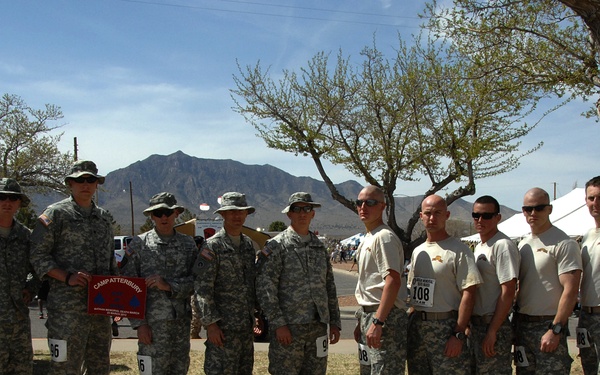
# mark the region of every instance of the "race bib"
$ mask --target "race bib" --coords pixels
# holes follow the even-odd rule
[[[586,328],[577,327],[576,330],[576,343],[578,348],[589,348],[590,346],[589,335]]]
[[[515,346],[514,355],[514,363],[516,367],[528,367],[529,365],[524,346]]]
[[[329,336],[325,335],[324,336],[318,337],[316,341],[316,346],[317,350],[316,357],[320,358],[327,357],[328,353],[328,337]]]
[[[365,365],[369,366],[371,364],[368,352],[368,348],[367,345],[361,344],[359,342],[358,347],[358,357],[360,365]]]
[[[433,307],[433,298],[435,286],[435,279],[428,278],[414,277],[411,284],[411,303],[413,306],[428,307]]]
[[[67,361],[67,340],[50,339],[49,337],[48,341],[51,360],[54,362],[63,362]]]
[[[137,355],[138,365],[139,370],[141,375],[151,375],[152,373],[152,360],[151,356],[139,355]]]

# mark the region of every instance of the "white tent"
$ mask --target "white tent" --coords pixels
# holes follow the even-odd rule
[[[359,233],[347,238],[340,241],[340,244],[345,246],[346,245],[356,245],[356,246],[362,241],[362,237],[364,237],[364,233]]]
[[[550,221],[557,227],[573,238],[583,235],[591,228],[595,226],[595,221],[591,216],[585,202],[585,190],[582,188],[576,188],[567,194],[551,202],[553,210],[550,216]],[[498,225],[498,229],[513,239],[520,239],[530,233],[530,229],[522,212],[514,215]],[[461,238],[464,241],[475,242],[479,242],[479,234],[473,235]]]

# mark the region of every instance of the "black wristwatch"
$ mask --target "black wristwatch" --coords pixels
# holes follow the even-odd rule
[[[385,322],[380,320],[377,318],[372,318],[374,319],[372,321],[374,325],[381,325],[383,327],[385,324]]]
[[[558,335],[562,333],[564,328],[562,324],[560,322],[555,324],[550,323],[549,327],[547,328],[551,330],[553,334]]]
[[[466,339],[466,334],[463,332],[456,332],[454,333],[454,337],[455,337],[460,340],[463,341]]]

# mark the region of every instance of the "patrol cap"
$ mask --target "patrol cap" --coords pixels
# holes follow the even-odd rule
[[[146,216],[150,216],[153,211],[162,208],[168,209],[175,210],[180,214],[185,210],[184,207],[177,205],[177,201],[174,195],[170,193],[166,192],[162,192],[154,195],[149,201],[149,208],[145,209],[142,213]]]
[[[224,211],[237,210],[247,210],[249,215],[255,212],[255,208],[252,206],[248,206],[245,195],[241,193],[237,192],[228,192],[223,194],[221,198],[221,207],[213,212],[216,213]]]
[[[71,173],[65,177],[64,181],[67,185],[69,179],[74,179],[79,177],[83,175],[90,175],[98,178],[98,183],[103,184],[105,180],[105,177],[98,174],[98,170],[95,163],[93,161],[85,160],[77,160],[73,165],[71,169]]]
[[[21,200],[21,207],[26,207],[30,203],[30,199],[23,193],[21,187],[18,182],[14,179],[10,178],[2,178],[0,181],[0,194],[13,195],[17,195]]]
[[[309,204],[314,207],[321,207],[321,204],[316,202],[312,201],[312,198],[310,194],[305,192],[296,192],[291,195],[288,202],[288,206],[286,206],[282,212],[283,213],[287,213],[290,209],[293,204],[298,203],[305,203]]]

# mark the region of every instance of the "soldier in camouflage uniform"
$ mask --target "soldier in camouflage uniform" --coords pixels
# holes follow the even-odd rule
[[[123,276],[144,278],[147,286],[145,319],[129,319],[133,329],[137,330],[138,340],[138,359],[144,361],[145,368],[151,367],[153,375],[171,374],[175,375],[186,374],[189,366],[191,306],[189,301],[193,291],[193,268],[198,252],[192,237],[180,233],[174,230],[175,218],[185,210],[177,204],[175,197],[169,193],[163,192],[152,196],[148,209],[144,210],[144,215],[150,216],[155,225],[154,229],[133,238],[126,251],[126,255],[122,261],[121,272]]]
[[[427,232],[427,240],[414,250],[411,257],[411,267],[408,278],[411,292],[411,304],[415,311],[409,317],[407,364],[409,374],[471,374],[471,363],[465,332],[469,324],[474,303],[477,286],[483,282],[476,265],[472,251],[459,240],[449,235],[446,230],[446,222],[450,215],[445,200],[437,195],[430,195],[422,201],[420,217]]]
[[[328,343],[335,344],[339,341],[341,327],[340,314],[332,269],[326,248],[314,233],[309,231],[311,221],[315,214],[314,208],[321,206],[312,200],[311,195],[302,191],[291,195],[288,206],[283,210],[291,221],[291,225],[284,231],[266,243],[265,247],[259,255],[258,273],[256,286],[259,303],[269,322],[270,341],[269,350],[269,373],[274,374],[325,374],[327,369],[327,355]],[[330,331],[329,338],[327,331],[328,323]]]
[[[254,358],[253,335],[255,304],[255,252],[251,239],[242,233],[242,228],[248,214],[255,212],[255,208],[247,204],[245,195],[235,192],[229,192],[222,195],[221,206],[215,213],[220,213],[224,220],[222,229],[204,242],[195,270],[196,275],[195,288],[201,321],[207,332],[204,368],[205,374],[231,374],[248,375],[252,374]]]
[[[14,179],[2,178],[0,184],[0,285],[4,286],[0,290],[0,372],[18,375],[33,374],[33,356],[28,305],[31,301],[39,284],[36,277],[31,277],[33,270],[29,260],[30,230],[13,218],[19,208],[27,206],[30,201],[28,197],[22,193],[20,185]]]
[[[361,364],[360,370],[363,375],[405,374],[407,349],[406,334],[408,322],[406,311],[406,302],[407,296],[406,287],[402,285],[402,276],[404,260],[404,252],[400,240],[383,221],[383,213],[386,207],[384,191],[374,186],[367,186],[359,193],[356,205],[359,216],[365,227],[366,233],[357,250],[356,256],[358,267],[358,280],[355,294],[357,301],[361,307],[357,312],[358,323],[354,333],[354,338],[359,344]]]
[[[517,296],[517,312],[513,318],[516,326],[515,362],[517,374],[569,374],[572,360],[568,352],[567,340],[568,330],[568,321],[577,300],[582,269],[582,259],[578,244],[565,233],[551,224],[550,217],[552,210],[548,193],[541,188],[532,188],[525,194],[522,210],[532,233],[521,240],[518,245],[521,258],[519,277],[519,288]]]
[[[201,339],[200,332],[201,334],[202,324],[200,318],[200,313],[197,305],[195,302],[195,295],[190,296],[190,301],[192,309],[192,318],[191,322],[190,335],[191,339]],[[199,252],[203,243],[204,243],[204,238],[201,236],[195,236],[194,241]]]
[[[112,226],[113,218],[107,211],[97,206],[92,200],[99,184],[104,183],[104,177],[99,175],[95,163],[88,161],[76,161],[73,166],[69,175],[65,177],[65,182],[70,188],[71,196],[48,207],[39,218],[32,234],[31,261],[37,274],[51,282],[47,308],[48,318],[46,323],[52,360],[50,374],[80,374],[86,371],[90,374],[108,374],[110,365],[111,321],[109,316],[87,314],[88,295],[87,285],[93,275],[117,275],[117,270],[114,255],[114,243]]]

